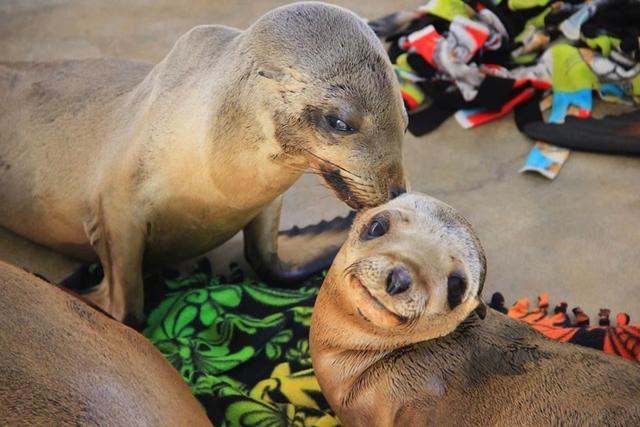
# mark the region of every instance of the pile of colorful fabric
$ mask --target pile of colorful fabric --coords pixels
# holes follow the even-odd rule
[[[233,265],[227,277],[214,275],[208,260],[202,259],[188,275],[169,270],[145,277],[146,302],[148,322],[142,331],[177,369],[206,409],[217,426],[340,426],[323,397],[312,369],[308,338],[312,309],[323,278],[317,277],[294,286],[278,288],[245,277],[242,271]],[[617,316],[617,325],[611,326],[608,321],[609,310],[601,311],[600,326],[590,328],[588,317],[579,309],[574,309],[576,321],[571,321],[564,303],[556,307],[554,315],[548,313],[548,298],[544,295],[539,298],[538,307],[530,312],[527,299],[521,299],[507,311],[501,294],[496,294],[489,303],[491,307],[527,322],[552,339],[586,345],[630,359],[640,363],[640,325],[629,325],[629,316],[622,313]],[[84,280],[86,288],[99,283],[102,274],[98,265],[84,266],[74,278]]]
[[[640,155],[640,130],[636,124],[640,118],[640,111],[634,111],[620,116],[597,120],[591,118],[594,93],[606,101],[623,103],[635,108],[640,104],[640,0],[570,0],[553,2],[549,0],[433,0],[411,12],[400,12],[369,22],[370,26],[389,42],[389,53],[399,79],[403,98],[410,113],[409,130],[416,135],[427,134],[453,115],[466,130],[500,118],[515,109],[517,127],[538,142],[534,147],[523,170],[535,170],[553,179],[569,154],[568,150],[547,143],[574,149],[636,155]],[[542,112],[548,108],[550,112],[545,123]]]

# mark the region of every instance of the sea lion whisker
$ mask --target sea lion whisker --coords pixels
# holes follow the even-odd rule
[[[352,207],[358,209],[363,206],[362,200],[368,200],[373,189],[374,188],[368,188],[363,184],[352,182],[352,183],[345,181],[343,176],[338,173],[334,173],[322,171],[314,173],[322,178],[321,182],[323,186],[333,192],[338,193],[343,201],[344,201]]]
[[[302,147],[302,149],[310,154],[323,162],[331,165],[343,171],[360,179],[363,179],[360,176],[337,164],[326,159],[314,153],[308,149],[304,147]]]
[[[358,181],[352,179],[348,177],[342,176],[343,179],[350,184],[358,186],[364,188],[374,188],[374,186],[373,185]]]
[[[321,170],[316,168],[310,167],[311,170],[317,175],[321,177],[332,176],[336,176],[353,186],[357,186],[366,190],[370,188],[375,188],[374,185],[369,184],[359,181],[354,180],[354,179],[347,176],[341,175],[335,172],[329,172]]]
[[[354,184],[352,185],[357,185],[364,188],[372,187],[376,187],[374,185],[364,182],[352,179],[353,178],[346,177],[341,175],[344,180],[348,182]]]
[[[342,274],[342,278],[345,279],[349,276],[355,273],[356,268],[360,266],[359,265],[361,261],[357,261],[345,268]]]

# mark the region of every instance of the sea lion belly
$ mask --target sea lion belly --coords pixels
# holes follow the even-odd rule
[[[173,198],[165,203],[147,222],[147,231],[148,235],[144,262],[154,265],[185,260],[205,253],[226,242],[245,227],[259,212],[260,208],[244,209],[234,208],[210,201],[196,200],[185,198]]]

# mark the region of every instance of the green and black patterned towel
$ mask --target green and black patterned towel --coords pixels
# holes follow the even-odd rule
[[[229,278],[212,275],[208,260],[201,260],[193,274],[183,276],[157,276],[147,281],[147,290],[165,289],[160,297],[153,297],[158,302],[151,310],[143,332],[177,369],[203,404],[217,426],[335,426],[340,425],[322,396],[311,366],[308,337],[312,308],[323,277],[317,277],[293,289],[274,288],[245,277],[235,266]]]

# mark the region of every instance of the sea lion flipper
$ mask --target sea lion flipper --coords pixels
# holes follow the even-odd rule
[[[336,217],[329,221],[324,221],[301,228],[297,227],[280,232],[278,239],[278,252],[283,263],[298,277],[306,277],[320,273],[325,269],[329,268],[335,256],[347,237],[356,212],[352,211],[347,215],[343,217]]]
[[[294,283],[328,268],[347,235],[355,214],[351,213],[345,217],[339,217],[302,228],[295,227],[285,231],[279,231],[280,212],[282,201],[280,197],[262,212],[244,229],[245,245],[245,255],[248,261],[260,278],[268,282],[280,285]]]
[[[145,236],[143,228],[135,224],[125,215],[121,215],[113,201],[113,197],[98,197],[91,215],[84,223],[85,231],[92,246],[100,260],[104,275],[99,285],[89,290],[82,295],[84,299],[97,306],[118,320],[133,325],[141,324],[144,319],[143,308],[144,298],[143,294],[142,263],[145,245]]]

